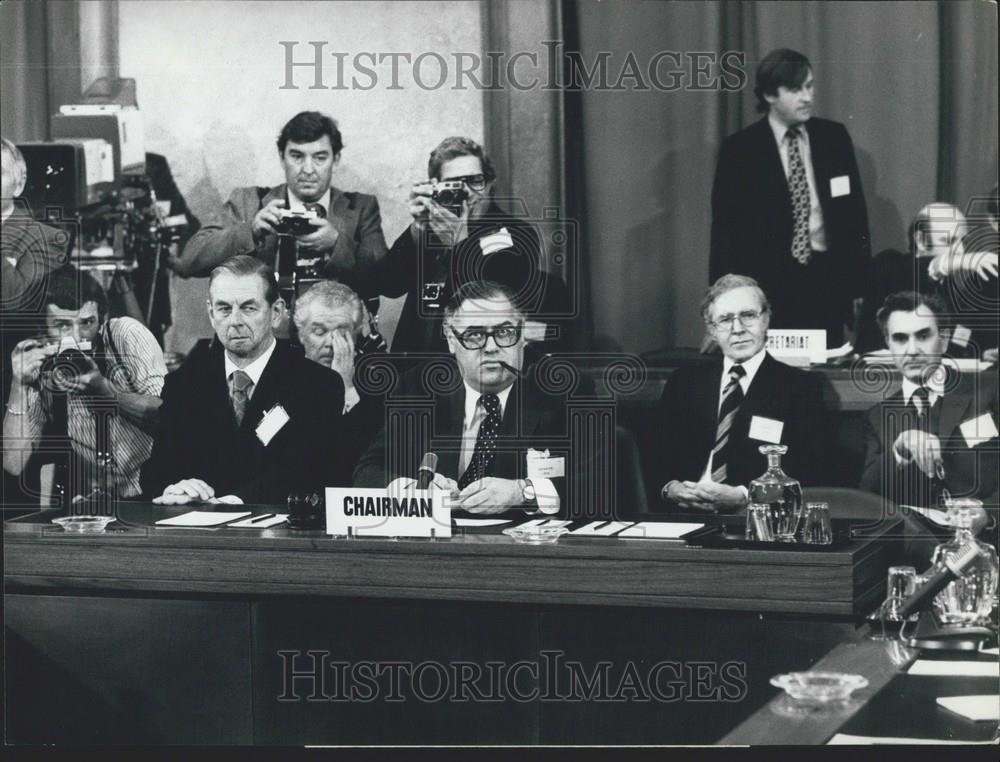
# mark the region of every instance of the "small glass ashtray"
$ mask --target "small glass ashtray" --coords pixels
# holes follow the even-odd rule
[[[846,702],[854,691],[864,688],[869,684],[867,679],[860,675],[834,672],[796,672],[778,675],[771,678],[770,683],[774,686],[782,689],[793,699],[811,704],[824,705]]]
[[[56,524],[62,527],[64,531],[84,534],[103,533],[107,525],[116,520],[114,516],[78,515],[76,516],[66,516],[52,519],[52,523]]]
[[[503,534],[512,537],[517,543],[536,545],[553,544],[562,536],[570,531],[565,527],[539,526],[532,526],[526,527],[522,526],[504,529]]]

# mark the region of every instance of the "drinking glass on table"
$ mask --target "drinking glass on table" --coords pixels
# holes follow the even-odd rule
[[[828,503],[822,502],[808,502],[806,506],[803,515],[802,539],[804,543],[813,544],[832,544],[833,540],[832,528]]]

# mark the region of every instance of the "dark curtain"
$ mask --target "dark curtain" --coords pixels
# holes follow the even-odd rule
[[[614,92],[591,87],[566,95],[567,172],[586,193],[567,192],[582,226],[593,348],[642,352],[670,346],[696,346],[702,336],[698,304],[707,283],[711,185],[718,146],[723,137],[757,119],[752,88],[757,61],[775,47],[791,47],[808,55],[814,64],[818,115],[846,123],[854,141],[871,218],[873,250],[905,246],[905,223],[922,205],[937,199],[965,207],[974,195],[988,191],[997,178],[997,22],[995,5],[987,3],[769,2],[722,3],[598,2],[591,0],[567,0],[563,7],[567,40],[591,64],[600,50],[611,53],[609,70],[616,75],[630,51],[642,65],[662,50],[677,51],[688,66],[693,52],[744,52],[747,83],[739,92],[693,89],[691,76],[676,93],[655,90]]]

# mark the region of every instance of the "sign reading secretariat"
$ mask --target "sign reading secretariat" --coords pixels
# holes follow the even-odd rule
[[[402,493],[390,495],[386,489],[326,488],[327,533],[332,535],[400,537],[451,537],[450,508],[445,504],[443,492],[427,490],[408,490]]]

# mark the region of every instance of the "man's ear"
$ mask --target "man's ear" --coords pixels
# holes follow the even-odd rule
[[[205,302],[207,313],[210,320],[212,317],[212,306],[210,296]]]
[[[27,174],[26,168],[22,165],[18,165],[16,169],[17,178],[16,178],[14,186],[13,195],[16,198],[21,197],[26,186]]]
[[[275,302],[271,306],[271,320],[272,328],[277,328],[280,324],[287,310],[285,302],[282,297],[278,297]]]
[[[331,163],[333,166],[337,166],[339,164],[341,157],[341,152],[337,152],[333,157]]]
[[[456,355],[457,346],[456,348],[457,341],[450,327],[451,326],[446,320],[442,325],[442,327],[449,351],[452,355]]]

